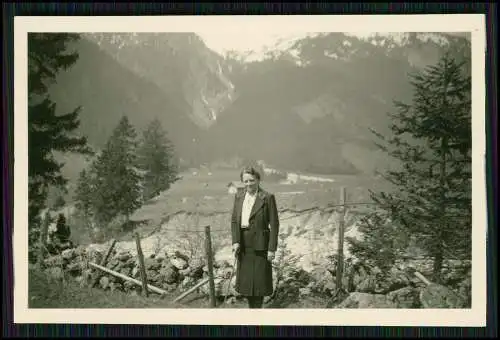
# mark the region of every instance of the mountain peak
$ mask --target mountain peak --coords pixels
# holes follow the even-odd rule
[[[222,66],[223,58],[218,54],[207,48],[202,39],[194,33],[186,32],[178,33],[92,33],[83,35],[89,40],[95,43],[104,51],[115,59],[122,65],[140,76],[152,82],[165,92],[181,98],[188,107],[188,114],[195,123],[201,127],[207,128],[214,123],[218,116],[232,101],[234,97],[234,86],[226,75],[227,70]]]

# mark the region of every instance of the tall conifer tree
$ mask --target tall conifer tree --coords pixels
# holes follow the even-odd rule
[[[123,116],[114,130],[104,149],[93,166],[95,170],[93,203],[95,216],[100,223],[107,223],[120,214],[124,215],[128,218],[133,211],[140,206],[141,200],[141,189],[140,182],[142,177],[137,166],[137,135],[135,130],[128,120],[127,116]]]
[[[139,156],[138,161],[139,166],[144,172],[143,193],[145,201],[157,195],[161,192],[168,189],[172,183],[176,181],[178,174],[173,145],[168,138],[166,133],[163,129],[160,121],[156,117],[147,127],[143,134],[141,146],[138,153]]]
[[[78,118],[80,111],[79,107],[72,112],[64,114],[57,112],[56,105],[51,99],[48,93],[49,86],[54,83],[58,73],[71,67],[78,60],[78,52],[68,52],[68,44],[79,39],[79,35],[63,33],[29,33],[28,38],[28,103],[29,187],[29,209],[30,241],[37,240],[40,222],[39,214],[46,204],[49,186],[55,186],[64,187],[66,180],[61,173],[62,164],[56,161],[53,154],[54,151],[83,153],[87,154],[91,152],[87,146],[85,137],[78,137],[74,133],[79,126]]]
[[[381,262],[395,259],[399,251],[405,248],[405,242],[397,242],[396,237],[412,235],[418,246],[434,259],[433,271],[434,279],[439,280],[444,258],[470,258],[471,250],[471,146],[472,142],[471,129],[471,83],[470,70],[464,70],[463,65],[446,53],[436,65],[429,66],[422,71],[411,76],[411,83],[414,88],[414,96],[411,104],[395,102],[396,111],[392,116],[391,135],[386,137],[374,132],[382,142],[378,144],[380,148],[396,159],[401,166],[384,174],[384,178],[394,185],[395,190],[391,192],[371,192],[372,197],[382,210],[378,210],[363,227],[365,238],[362,243],[351,240],[354,252],[366,259],[377,259]],[[408,238],[398,239],[408,242]]]

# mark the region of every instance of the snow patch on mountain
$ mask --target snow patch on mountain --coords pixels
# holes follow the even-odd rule
[[[248,51],[232,51],[226,55],[239,60],[239,61],[248,63],[261,61],[281,56],[285,52],[287,52],[291,58],[292,57],[296,64],[301,66],[305,63],[299,59],[299,51],[294,49],[296,43],[300,40],[307,38],[311,38],[326,34],[328,34],[323,32],[302,32],[298,33],[293,33],[276,35],[273,43],[269,44],[264,44],[261,48]]]
[[[445,33],[423,32],[372,32],[363,34],[357,33],[346,32],[345,35],[355,37],[361,40],[369,42],[376,46],[395,47],[397,46],[402,47],[411,44],[413,40],[418,40],[425,43],[428,42],[433,42],[441,46],[445,46],[449,44],[449,40]]]

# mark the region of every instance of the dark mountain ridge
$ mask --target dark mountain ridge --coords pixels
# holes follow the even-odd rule
[[[466,38],[437,33],[431,39],[428,34],[407,33],[402,38],[374,37],[363,39],[340,33],[328,33],[297,40],[285,49],[271,50],[263,61],[243,62],[231,57],[224,58],[208,48],[199,37],[192,33],[86,34],[76,47],[81,56],[74,67],[59,76],[51,91],[60,111],[64,112],[82,104],[80,132],[88,136],[91,144],[99,149],[107,139],[121,116],[125,114],[140,132],[154,116],[159,118],[175,146],[178,155],[189,165],[231,159],[235,157],[258,159],[279,168],[320,173],[372,173],[375,168],[384,167],[388,160],[375,150],[369,127],[386,133],[390,122],[387,115],[392,109],[392,100],[408,101],[412,96],[408,74],[433,63],[447,50],[461,59],[470,58],[470,41]]]

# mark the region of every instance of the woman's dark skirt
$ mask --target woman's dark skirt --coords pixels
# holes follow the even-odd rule
[[[252,248],[252,240],[253,234],[251,230],[244,230],[242,233],[238,264],[236,276],[236,291],[243,296],[268,296],[273,294],[273,281],[272,264],[267,258],[267,251],[257,251]]]

